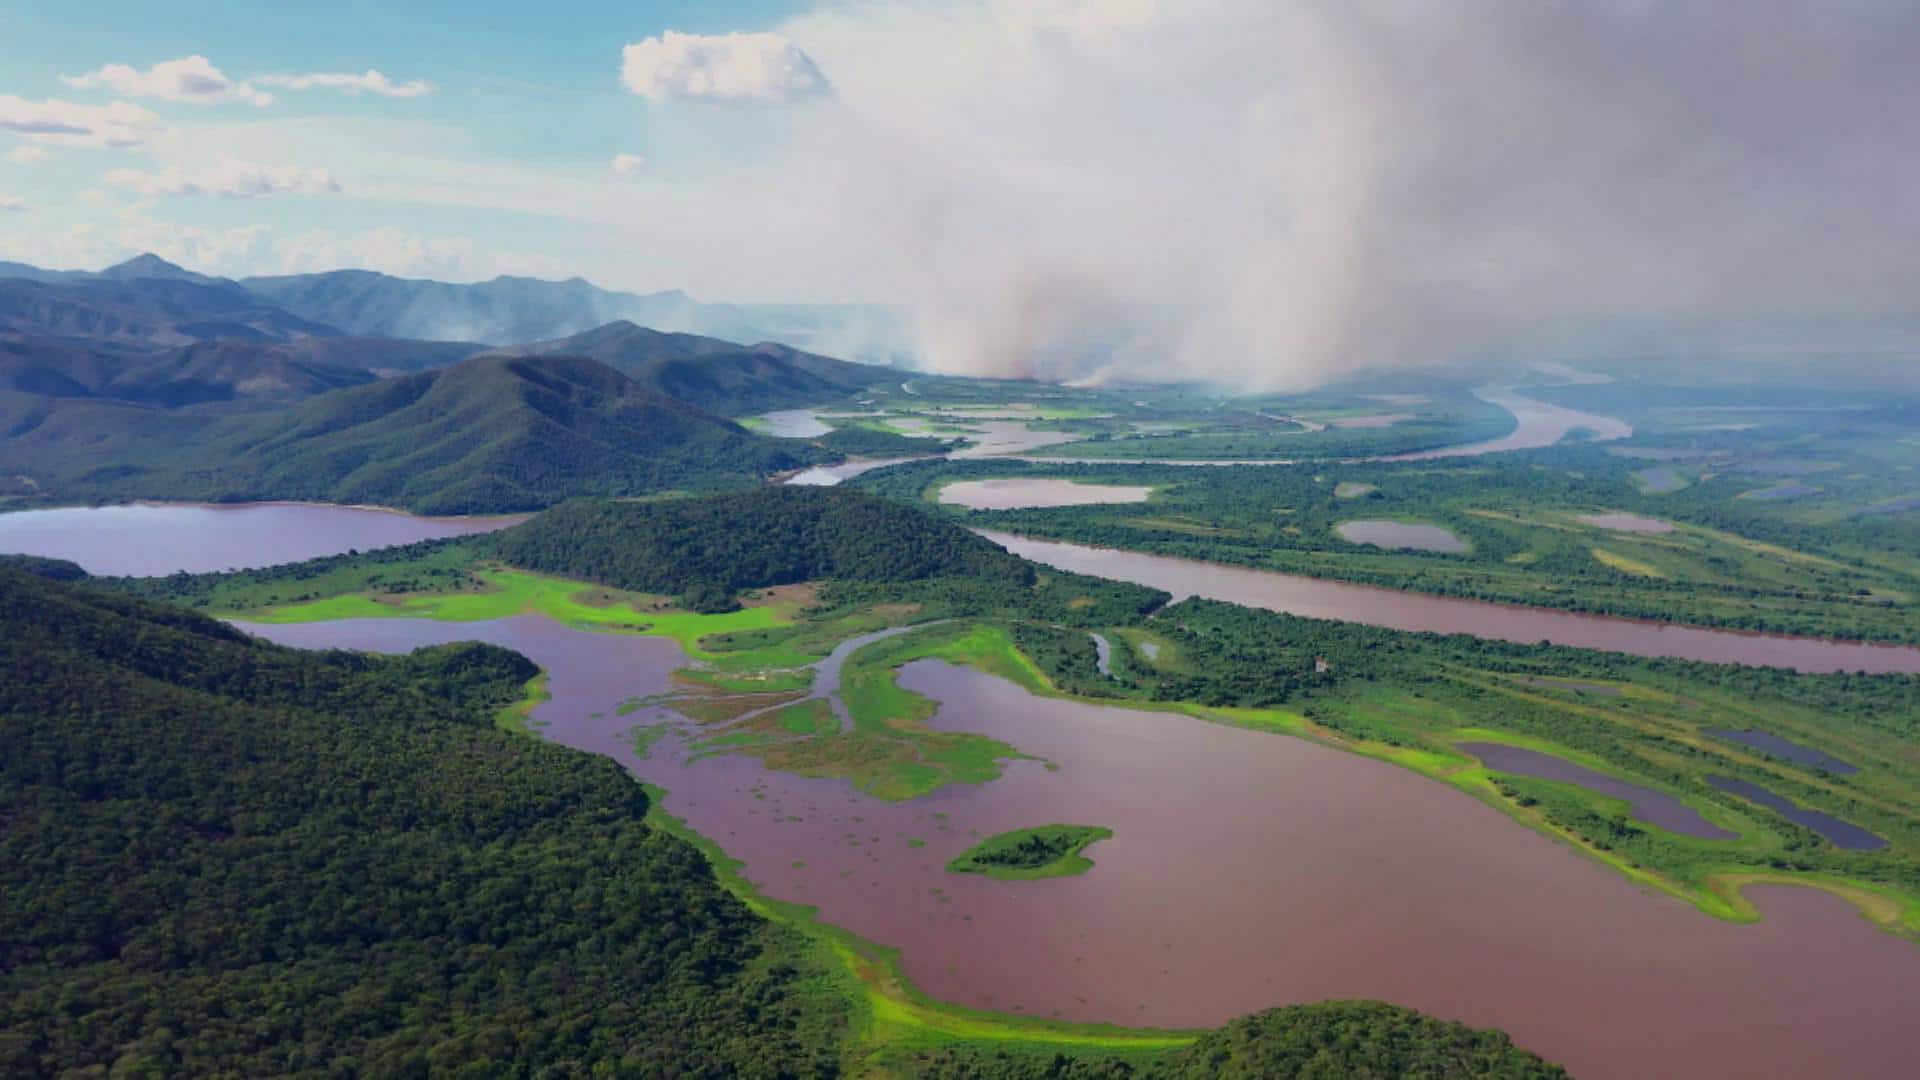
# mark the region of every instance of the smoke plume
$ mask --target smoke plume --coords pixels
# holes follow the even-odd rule
[[[833,84],[833,101],[810,108],[785,153],[781,195],[824,273],[864,274],[913,310],[929,367],[969,373],[1067,378],[1192,376],[1269,389],[1306,385],[1361,364],[1435,362],[1512,346],[1559,324],[1651,315],[1857,313],[1911,309],[1920,279],[1920,12],[1913,2],[1614,0],[1121,0],[984,3],[858,3],[814,12],[781,28]]]

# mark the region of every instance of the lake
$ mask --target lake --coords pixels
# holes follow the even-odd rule
[[[416,516],[393,510],[310,503],[205,504],[143,503],[100,507],[64,508],[0,513],[0,553],[23,553],[70,559],[95,575],[157,576],[182,571],[194,573],[266,566],[343,553],[497,530],[525,520],[526,515],[436,518]]]
[[[973,481],[959,481],[945,485],[939,492],[939,502],[982,510],[991,510],[1107,504],[1139,503],[1147,500],[1154,490],[1151,486],[1131,486],[1084,483],[1054,478],[1013,477]]]
[[[1793,668],[1805,671],[1851,671],[1920,673],[1920,648],[1719,630],[1433,595],[1129,551],[1030,538],[986,530],[975,531],[1014,553],[1055,568],[1160,588],[1179,598],[1198,596],[1307,617],[1332,619],[1403,630],[1467,634],[1486,639],[1532,644],[1546,639],[1556,644],[1646,656]]]
[[[1650,893],[1462,793],[1388,765],[1308,742],[1161,713],[1040,699],[1001,679],[930,660],[908,665],[900,682],[941,702],[932,726],[991,735],[1051,762],[1014,761],[1000,780],[905,803],[881,803],[835,781],[769,773],[748,757],[720,755],[688,763],[680,739],[661,739],[641,758],[622,733],[659,715],[616,716],[619,701],[664,690],[681,653],[671,640],[573,631],[533,617],[464,625],[395,618],[247,628],[293,645],[395,649],[474,637],[521,650],[550,670],[552,698],[534,712],[545,738],[617,758],[637,775],[668,790],[664,806],[743,863],[743,873],[773,897],[818,906],[822,919],[901,950],[906,974],[938,1000],[1041,1016],[1142,1025],[1201,1026],[1276,1004],[1373,996],[1478,1025],[1497,1026],[1583,1077],[1904,1076],[1920,1054],[1920,1031],[1905,1018],[1920,994],[1920,949],[1881,934],[1836,897],[1777,886],[1751,891],[1767,919],[1751,926],[1718,922],[1669,897]],[[1095,867],[1080,877],[1020,882],[946,873],[944,862],[986,835],[1055,820],[1110,826],[1116,835],[1089,851]]]
[[[1443,553],[1460,553],[1470,550],[1469,544],[1446,528],[1431,524],[1411,523],[1380,519],[1347,521],[1335,526],[1334,531],[1339,537],[1352,543],[1391,549],[1412,549]]]

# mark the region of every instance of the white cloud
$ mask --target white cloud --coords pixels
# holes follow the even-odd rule
[[[285,194],[313,195],[339,192],[340,186],[327,169],[287,165],[271,166],[234,159],[224,159],[207,166],[193,167],[171,166],[152,172],[129,169],[113,170],[104,175],[105,182],[148,196],[216,196],[232,198],[248,198]]]
[[[810,56],[783,36],[771,33],[732,33],[724,35],[692,35],[669,31],[623,48],[622,83],[630,91],[654,101],[681,100],[737,104],[793,102],[829,94],[830,84]]]
[[[291,75],[269,75],[259,77],[258,81],[263,84],[294,90],[305,90],[318,88],[339,89],[354,94],[369,93],[390,98],[410,98],[424,95],[434,91],[434,85],[422,79],[396,83],[378,70],[370,69],[363,74],[343,73],[310,73]]]
[[[0,192],[0,212],[22,212],[28,209],[28,205],[23,199]]]
[[[623,176],[636,174],[644,170],[647,163],[645,158],[639,155],[626,153],[618,153],[612,159],[610,165],[613,172]]]
[[[21,164],[34,164],[45,160],[50,156],[48,151],[37,145],[27,143],[14,147],[7,155],[7,160]]]
[[[34,102],[11,95],[0,95],[0,130],[19,134],[33,140],[63,145],[125,149],[138,148],[161,128],[159,119],[148,110],[123,101],[97,106],[54,100]]]
[[[272,102],[272,96],[228,77],[203,56],[193,55],[156,64],[143,72],[129,65],[109,64],[81,76],[62,76],[62,81],[77,89],[108,88],[129,96],[204,105],[238,103],[265,106]]]

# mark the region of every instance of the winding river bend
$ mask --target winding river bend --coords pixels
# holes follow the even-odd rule
[[[1644,656],[1787,668],[1810,672],[1920,673],[1920,648],[1720,630],[1433,595],[1138,552],[1037,539],[983,529],[975,532],[1021,556],[1054,568],[1159,588],[1179,598],[1197,596],[1301,616],[1340,620],[1399,630],[1466,634],[1485,639],[1522,643],[1541,642]]]
[[[626,732],[671,714],[616,715],[619,701],[664,691],[683,654],[670,639],[575,631],[533,616],[470,625],[394,618],[246,628],[287,644],[399,651],[449,640],[484,639],[524,652],[549,671],[552,698],[534,712],[544,738],[617,758],[636,775],[668,790],[664,807],[743,862],[744,874],[772,897],[817,906],[823,920],[900,949],[906,974],[934,998],[983,1008],[1132,1025],[1201,1026],[1276,1004],[1374,996],[1474,1024],[1495,1026],[1585,1078],[1905,1075],[1920,1055],[1920,1030],[1906,1018],[1920,994],[1920,949],[1881,934],[1839,899],[1812,890],[1772,887],[1751,891],[1767,918],[1754,926],[1717,922],[1666,896],[1649,893],[1460,792],[1391,766],[1308,742],[1168,714],[1036,698],[1011,683],[968,669],[924,660],[903,668],[900,683],[941,703],[933,727],[992,735],[1044,760],[1010,762],[1002,779],[902,803],[879,802],[836,781],[769,772],[746,756],[690,757],[679,735],[637,753]],[[945,872],[944,863],[984,835],[1061,819],[1113,827],[1085,876],[1016,883]]]

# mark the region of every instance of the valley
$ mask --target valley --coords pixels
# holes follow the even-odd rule
[[[20,570],[212,615],[280,645],[389,654],[478,640],[530,657],[540,672],[490,708],[502,734],[613,758],[649,792],[648,827],[695,846],[817,984],[819,1059],[908,1074],[991,1058],[1018,1076],[1062,1052],[1106,1076],[1174,1069],[1220,1025],[1311,1023],[1315,1001],[1374,998],[1508,1036],[1582,1076],[1890,1070],[1912,1053],[1888,1007],[1920,990],[1920,758],[1920,650],[1909,615],[1920,557],[1901,530],[1902,419],[1818,428],[1814,457],[1868,478],[1851,513],[1822,500],[1758,498],[1733,475],[1775,476],[1793,415],[1738,430],[1623,403],[1602,384],[1488,371],[1245,400],[1187,387],[1077,388],[930,376],[892,381],[842,361],[613,323],[569,338],[480,351],[428,370],[226,399],[185,388],[137,398],[112,379],[27,424],[11,452],[27,463],[0,535]],[[1765,978],[1790,967],[1829,1010],[1810,1028],[1802,995]],[[166,361],[146,381],[196,378],[238,371]],[[131,497],[212,501],[79,506]]]

